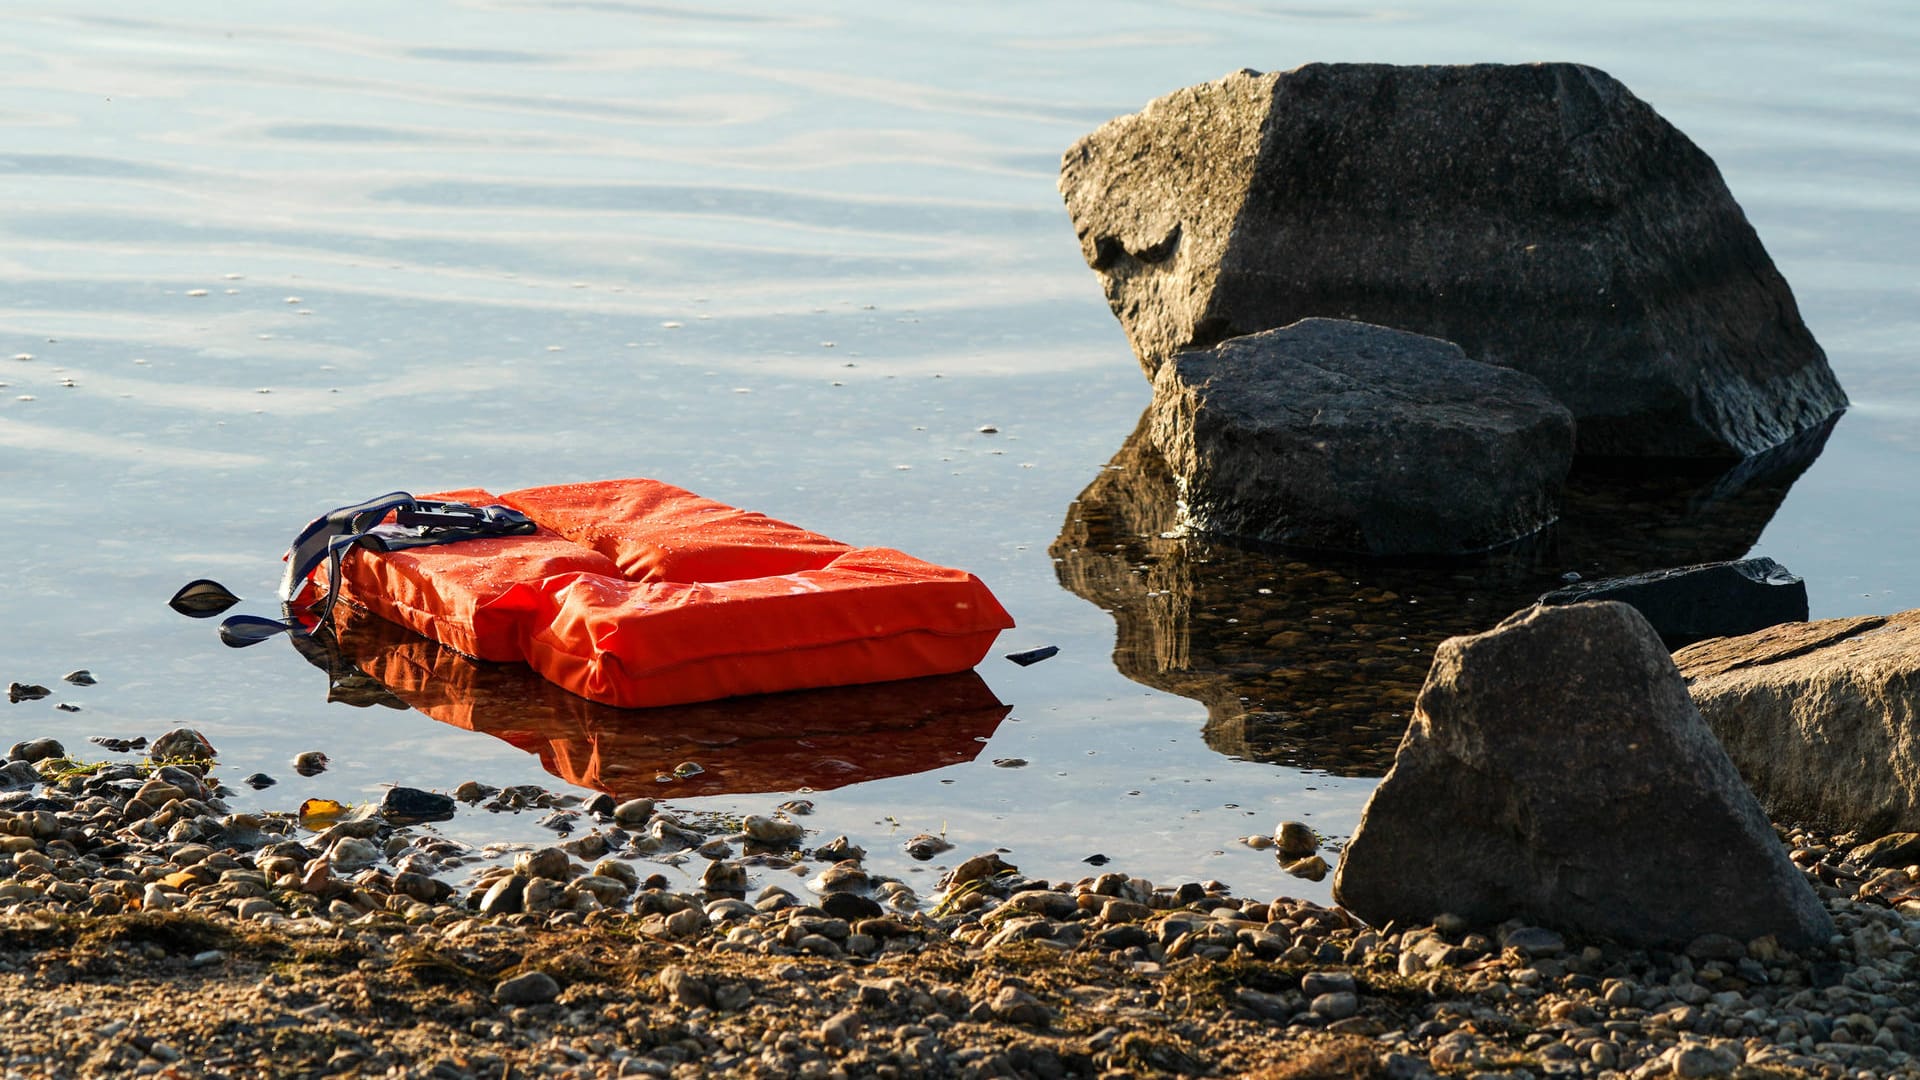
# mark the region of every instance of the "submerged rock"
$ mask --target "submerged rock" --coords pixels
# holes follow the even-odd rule
[[[1772,559],[1763,557],[1675,568],[1570,585],[1541,595],[1538,602],[1546,606],[1606,600],[1624,602],[1641,612],[1670,647],[1677,647],[1713,637],[1742,635],[1784,622],[1805,622],[1809,613],[1805,582]]]
[[[1530,608],[1483,634],[1442,643],[1393,767],[1374,793],[1340,862],[1333,895],[1373,925],[1422,923],[1445,911],[1486,927],[1514,918],[1563,932],[1652,947],[1681,946],[1705,933],[1721,933],[1745,940],[1772,934],[1789,949],[1823,947],[1834,929],[1830,918],[1691,702],[1667,652],[1642,615],[1622,603]]]
[[[1740,637],[1706,640],[1673,654],[1703,717],[1771,812],[1782,819],[1802,820],[1876,836],[1893,830],[1920,831],[1920,732],[1913,721],[1920,712],[1920,608],[1895,614],[1783,624]]]
[[[1493,548],[1536,532],[1556,517],[1558,495],[1572,461],[1574,421],[1535,379],[1518,372],[1474,362],[1449,342],[1368,324],[1316,318],[1171,357],[1158,371],[1149,433],[1179,485],[1186,526],[1200,532],[1233,535],[1286,545],[1384,555],[1469,553]]]
[[[1847,403],[1789,290],[1709,157],[1621,84],[1594,67],[1554,64],[1446,66],[1312,64],[1283,73],[1241,72],[1167,95],[1079,140],[1063,157],[1060,186],[1082,246],[1149,377],[1179,351],[1321,315],[1357,319],[1456,341],[1473,359],[1523,370],[1539,378],[1577,418],[1582,455],[1737,457],[1758,453],[1822,422]]]

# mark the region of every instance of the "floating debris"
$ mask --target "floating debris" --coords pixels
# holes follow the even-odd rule
[[[1058,646],[1049,645],[1029,650],[1006,654],[1007,659],[1021,666],[1029,666],[1052,657],[1057,654],[1059,650]]]

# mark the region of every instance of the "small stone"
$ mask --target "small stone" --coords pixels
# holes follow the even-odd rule
[[[1330,869],[1329,864],[1317,854],[1286,863],[1283,868],[1287,874],[1307,880],[1318,881],[1324,879]]]
[[[748,837],[764,845],[785,846],[792,844],[804,836],[805,832],[803,827],[791,821],[759,815],[749,815],[744,819],[743,830]]]
[[[613,811],[613,817],[616,823],[629,826],[644,824],[652,817],[656,805],[655,800],[646,798],[636,798],[618,804]]]
[[[661,970],[657,977],[659,984],[673,1002],[687,1008],[709,1005],[712,999],[711,989],[704,981],[677,965],[671,965]]]
[[[745,867],[722,860],[717,860],[709,864],[702,878],[702,887],[709,892],[744,894],[747,886],[747,873]]]
[[[41,778],[34,765],[24,761],[12,761],[0,768],[0,790],[18,790],[32,787],[40,782]]]
[[[975,880],[990,879],[1007,872],[1017,872],[1017,867],[1007,863],[996,853],[988,853],[969,858],[958,865],[945,878],[943,884],[946,888],[953,888]]]
[[[832,892],[825,895],[820,902],[821,909],[834,918],[853,920],[882,917],[885,912],[879,902],[852,892]]]
[[[1530,959],[1548,958],[1561,955],[1566,949],[1564,938],[1555,931],[1539,927],[1521,927],[1507,934],[1503,942],[1504,947],[1517,950]],[[1740,954],[1744,956],[1744,946]]]
[[[453,798],[462,803],[472,804],[499,792],[498,788],[470,780],[462,783],[455,789]]]
[[[515,914],[523,911],[526,888],[529,880],[525,875],[515,873],[496,880],[483,896],[478,909],[482,915],[495,916]]]
[[[991,763],[997,768],[1025,768],[1029,763],[1027,759],[1015,757],[995,758]]]
[[[931,834],[923,833],[911,838],[905,843],[905,847],[910,856],[918,860],[926,861],[941,853],[952,849],[954,845],[942,838]]]
[[[256,772],[243,778],[242,782],[255,790],[263,790],[276,784],[276,779],[264,773]]]
[[[1319,848],[1319,840],[1313,829],[1304,823],[1297,821],[1282,821],[1276,829],[1274,840],[1280,854],[1289,861],[1301,859],[1316,853]]]
[[[1341,991],[1322,994],[1312,999],[1310,1010],[1314,1015],[1335,1021],[1354,1016],[1358,1011],[1358,999],[1356,993],[1349,991]]]
[[[61,758],[65,756],[64,746],[55,738],[41,738],[17,743],[8,751],[7,757],[13,760],[35,763],[44,760]]]
[[[820,1034],[822,1041],[835,1048],[844,1049],[851,1047],[856,1040],[863,1026],[863,1020],[858,1010],[849,1008],[836,1013],[822,1024]]]
[[[673,774],[676,778],[686,779],[701,775],[706,771],[703,766],[696,762],[686,761],[674,766]]]
[[[325,772],[331,761],[323,751],[307,751],[299,754],[293,759],[292,767],[300,776],[310,777]]]
[[[62,677],[65,682],[75,685],[82,686],[96,685],[98,680],[91,672],[85,669],[79,669],[68,673]]]
[[[1681,1078],[1702,1078],[1726,1076],[1732,1073],[1738,1063],[1717,1049],[1700,1045],[1682,1046],[1674,1053],[1671,1068],[1671,1075]]]
[[[500,982],[494,989],[494,999],[504,1004],[517,1005],[536,1005],[553,1001],[560,993],[560,986],[552,976],[540,971],[530,971]]]
[[[531,878],[541,878],[564,881],[571,876],[571,861],[566,852],[558,848],[548,847],[518,854],[513,867],[516,873]]]
[[[1032,994],[1013,985],[1003,985],[986,1004],[992,1018],[1002,1022],[1031,1027],[1047,1027],[1051,1019],[1049,1010]]]
[[[179,728],[169,731],[153,741],[148,748],[148,757],[152,760],[185,760],[208,761],[216,758],[216,752],[210,742],[198,731],[188,728]]]
[[[620,882],[629,893],[639,887],[639,874],[630,864],[614,859],[607,859],[596,864],[592,872],[593,876],[605,877]]]
[[[665,920],[665,928],[668,935],[676,939],[689,939],[698,935],[707,925],[707,919],[702,909],[686,908],[668,915]]]
[[[351,836],[342,836],[329,851],[329,861],[334,870],[343,873],[351,873],[372,866],[382,858],[383,853],[380,847],[369,840]]]
[[[13,682],[8,685],[8,698],[11,703],[41,699],[50,695],[52,691],[47,687],[36,684]]]
[[[455,800],[449,796],[404,786],[397,786],[387,790],[379,805],[379,813],[391,822],[409,824],[432,821],[445,821],[454,818]]]
[[[813,858],[824,860],[860,862],[866,858],[866,849],[851,842],[847,836],[841,835],[813,849]]]
[[[822,894],[829,894],[841,892],[856,892],[868,889],[871,884],[871,878],[857,862],[848,858],[825,869],[808,883],[809,887]]]
[[[1301,989],[1308,999],[1316,999],[1324,995],[1336,993],[1356,993],[1356,985],[1353,975],[1343,972],[1311,972],[1302,977]]]

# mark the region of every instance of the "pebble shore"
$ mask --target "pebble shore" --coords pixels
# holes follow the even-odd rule
[[[1703,937],[1674,952],[1628,950],[1519,924],[1367,928],[1340,910],[1298,900],[1237,897],[1221,882],[1154,883],[1113,871],[1070,883],[1026,878],[992,851],[956,860],[933,896],[866,872],[859,847],[807,831],[803,801],[728,822],[676,813],[670,806],[470,783],[446,795],[397,788],[379,805],[230,813],[205,739],[176,730],[124,762],[82,762],[51,738],[17,743],[0,769],[0,1072],[11,1078],[62,1075],[504,1077],[538,1076],[981,1077],[1265,1076],[1270,1077],[1920,1077],[1920,866],[1868,867],[1889,854],[1802,831],[1781,831],[1841,930],[1821,955],[1792,955],[1772,941]],[[499,810],[571,815],[581,827],[565,843],[487,857],[412,821],[449,812],[455,800]],[[704,865],[699,890],[672,889],[661,869]]]

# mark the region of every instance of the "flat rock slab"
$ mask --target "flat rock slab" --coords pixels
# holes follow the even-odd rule
[[[1064,156],[1060,186],[1082,247],[1149,378],[1174,353],[1316,316],[1357,319],[1456,341],[1471,358],[1535,374],[1575,414],[1582,455],[1742,458],[1816,426],[1847,403],[1790,292],[1709,157],[1621,84],[1590,66],[1555,64],[1452,66],[1312,64],[1283,73],[1242,72],[1173,93],[1080,139]]]
[[[1308,319],[1292,325],[1177,354],[1158,369],[1148,433],[1177,481],[1188,529],[1289,545],[1381,555],[1460,554],[1485,550],[1532,534],[1556,518],[1558,496],[1572,459],[1574,432],[1571,415],[1530,375],[1472,361],[1450,342],[1368,324],[1330,319]]]
[[[1895,831],[1920,831],[1920,609],[1892,614],[1785,624],[1744,636],[1703,641],[1673,654],[1699,710],[1773,815],[1876,836]]]
[[[1642,615],[1621,603],[1529,608],[1483,634],[1443,642],[1391,770],[1375,791],[1341,860],[1333,896],[1371,924],[1419,925],[1447,912],[1484,926],[1514,918],[1564,932],[1649,947],[1677,947],[1711,932],[1745,940],[1773,933],[1789,949],[1824,947],[1834,924],[1696,709],[1664,646]]]
[[[1708,638],[1743,635],[1782,623],[1807,621],[1809,610],[1805,581],[1770,558],[1759,558],[1710,563],[1579,583],[1548,592],[1539,598],[1539,604],[1552,605],[1611,600],[1627,603],[1641,612],[1670,647],[1679,647]]]

